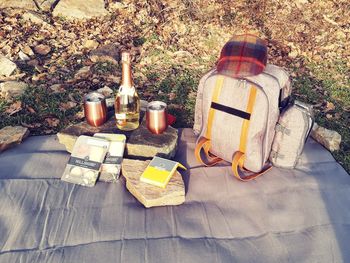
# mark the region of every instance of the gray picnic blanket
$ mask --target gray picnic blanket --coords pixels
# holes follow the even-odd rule
[[[0,262],[170,262],[211,262],[350,262],[350,177],[323,147],[312,140],[308,140],[300,163],[295,170],[286,170],[276,168],[254,181],[244,183],[233,178],[229,164],[208,168],[200,167],[194,157],[195,137],[191,129],[182,129],[176,159],[189,168],[187,172],[182,172],[186,187],[186,202],[182,205],[146,209],[126,190],[123,178],[116,184],[99,182],[92,188],[70,184],[59,180],[70,156],[53,136],[30,137],[21,145],[0,154]]]

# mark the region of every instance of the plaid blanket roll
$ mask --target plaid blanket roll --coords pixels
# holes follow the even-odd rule
[[[230,77],[239,78],[256,75],[260,74],[264,69],[266,65],[267,59],[267,46],[266,41],[263,40],[254,35],[248,34],[242,35],[236,35],[231,38],[230,41],[225,44],[221,51],[220,57],[217,65],[217,69],[220,74],[226,75]]]

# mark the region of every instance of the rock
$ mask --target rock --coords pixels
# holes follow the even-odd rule
[[[177,148],[178,133],[177,129],[170,126],[162,134],[158,135],[152,134],[147,128],[145,122],[143,122],[138,129],[132,132],[126,146],[128,156],[135,157],[152,158],[157,155],[157,156],[169,159],[173,158],[175,156]]]
[[[106,97],[110,97],[112,96],[114,92],[113,91],[110,87],[106,86],[103,86],[105,87],[95,90],[98,92],[102,94]]]
[[[311,135],[313,139],[314,139],[321,144],[326,148],[331,151],[335,151],[339,150],[341,141],[341,136],[338,132],[330,130],[320,126],[315,123],[311,132]]]
[[[6,99],[11,99],[17,96],[19,96],[23,94],[27,88],[28,86],[25,82],[9,81],[5,81],[7,82],[0,83],[0,95]]]
[[[56,0],[36,0],[36,2],[41,10],[47,11],[51,10],[52,7],[53,9],[54,4],[58,1]]]
[[[120,58],[120,54],[119,47],[115,44],[108,44],[110,45],[105,45],[98,48],[90,52],[90,60],[96,63],[97,62],[110,62],[117,65]]]
[[[8,77],[9,76],[14,72],[17,67],[16,64],[7,58],[5,57],[0,55],[0,76],[4,76]]]
[[[87,66],[80,68],[74,76],[75,79],[79,79],[87,77],[90,73],[90,66]]]
[[[11,127],[13,126],[8,126],[3,128],[0,131],[0,152],[1,152],[13,146],[22,142],[29,134],[29,129],[21,126],[17,126]]]
[[[120,2],[111,2],[109,5],[109,9],[115,10],[122,9],[127,7],[128,6]]]
[[[43,18],[38,14],[34,12],[27,12],[22,15],[23,20],[28,21],[30,21],[37,24],[44,24],[48,25],[47,24]]]
[[[24,52],[20,50],[18,54],[19,58],[23,61],[25,61],[30,60],[29,56],[24,53]]]
[[[72,125],[64,129],[57,134],[60,143],[65,145],[67,151],[71,152],[75,142],[79,135],[85,135],[91,136],[97,132],[112,133],[119,133],[127,135],[126,156],[134,158],[152,159],[156,155],[165,158],[170,159],[174,157],[177,149],[177,144],[178,134],[177,130],[170,126],[168,128],[162,135],[155,135],[149,132],[146,127],[145,122],[142,122],[139,128],[133,131],[125,132],[117,129],[114,116],[104,124],[98,127],[89,126],[86,121]],[[114,112],[110,112],[110,114],[114,114]]]
[[[34,56],[34,53],[32,49],[28,46],[24,46],[21,50],[27,55],[30,56]]]
[[[99,43],[97,41],[93,40],[86,40],[84,44],[84,48],[89,49],[96,49],[98,47]]]
[[[53,11],[53,16],[61,16],[65,17],[69,19],[88,19],[93,17],[104,16],[108,14],[108,12],[105,8],[104,0],[60,0],[56,6]]]
[[[62,84],[54,84],[50,86],[49,89],[55,93],[60,93],[65,92],[65,90]]]
[[[35,67],[39,65],[39,61],[36,59],[34,59],[27,62],[27,64],[31,66]]]
[[[109,133],[122,133],[117,129],[115,120],[114,117],[109,119],[106,123],[101,126],[97,127],[90,126],[86,121],[80,122],[80,123],[69,126],[61,131],[57,134],[59,141],[61,144],[65,145],[67,151],[70,152],[72,151],[73,147],[78,136],[83,135],[93,136],[94,134],[98,132]]]
[[[10,8],[8,7],[15,8],[21,8],[31,10],[38,10],[37,5],[36,7],[35,1],[31,0],[1,0],[0,3],[0,9],[5,8]]]
[[[293,50],[287,55],[291,58],[296,58],[299,54],[297,50]]]
[[[146,168],[150,161],[142,161],[136,160],[124,159],[122,163],[122,174],[126,180],[126,187],[135,198],[143,204],[146,208],[158,206],[175,205],[179,205],[185,202],[185,187],[180,173],[176,172],[169,182],[165,189],[141,182],[139,178],[143,172]]]
[[[35,45],[34,50],[35,52],[41,55],[47,55],[51,50],[51,48],[47,45],[41,44],[36,46]]]
[[[304,5],[308,3],[308,0],[296,0],[295,3],[298,8],[303,8]]]
[[[5,45],[5,46],[1,48],[1,50],[2,54],[6,56],[7,57],[11,56],[11,52],[12,50],[11,46],[7,45]]]
[[[22,73],[18,74],[12,75],[8,77],[1,77],[0,75],[0,82],[12,81],[16,81],[22,78],[26,75],[25,73]]]

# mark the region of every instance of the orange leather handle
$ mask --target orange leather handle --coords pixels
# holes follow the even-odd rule
[[[268,166],[260,172],[258,173],[250,173],[248,174],[246,169],[244,167],[244,162],[245,156],[242,152],[238,151],[234,154],[232,162],[232,169],[234,176],[238,179],[242,181],[249,181],[255,179],[270,170],[273,167],[270,165]],[[245,176],[241,176],[242,173]]]
[[[195,148],[195,156],[198,161],[199,162],[206,166],[213,166],[222,161],[222,159],[210,153],[210,140],[204,137],[201,137],[198,141],[198,142]],[[202,156],[201,155],[202,150],[203,150],[207,160],[203,160]]]

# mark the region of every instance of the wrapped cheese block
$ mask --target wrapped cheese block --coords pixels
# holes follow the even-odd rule
[[[73,148],[72,153],[61,179],[64,181],[91,187],[95,185],[97,179],[100,171],[102,162],[103,162],[109,147],[109,141],[100,138],[96,138],[87,136],[79,136]]]
[[[126,141],[126,136],[122,134],[95,133],[93,137],[102,138],[108,140],[110,143],[109,149],[106,155],[106,157],[102,165],[100,174],[99,181],[110,182],[116,182],[119,178],[121,169],[121,165],[123,157]]]

